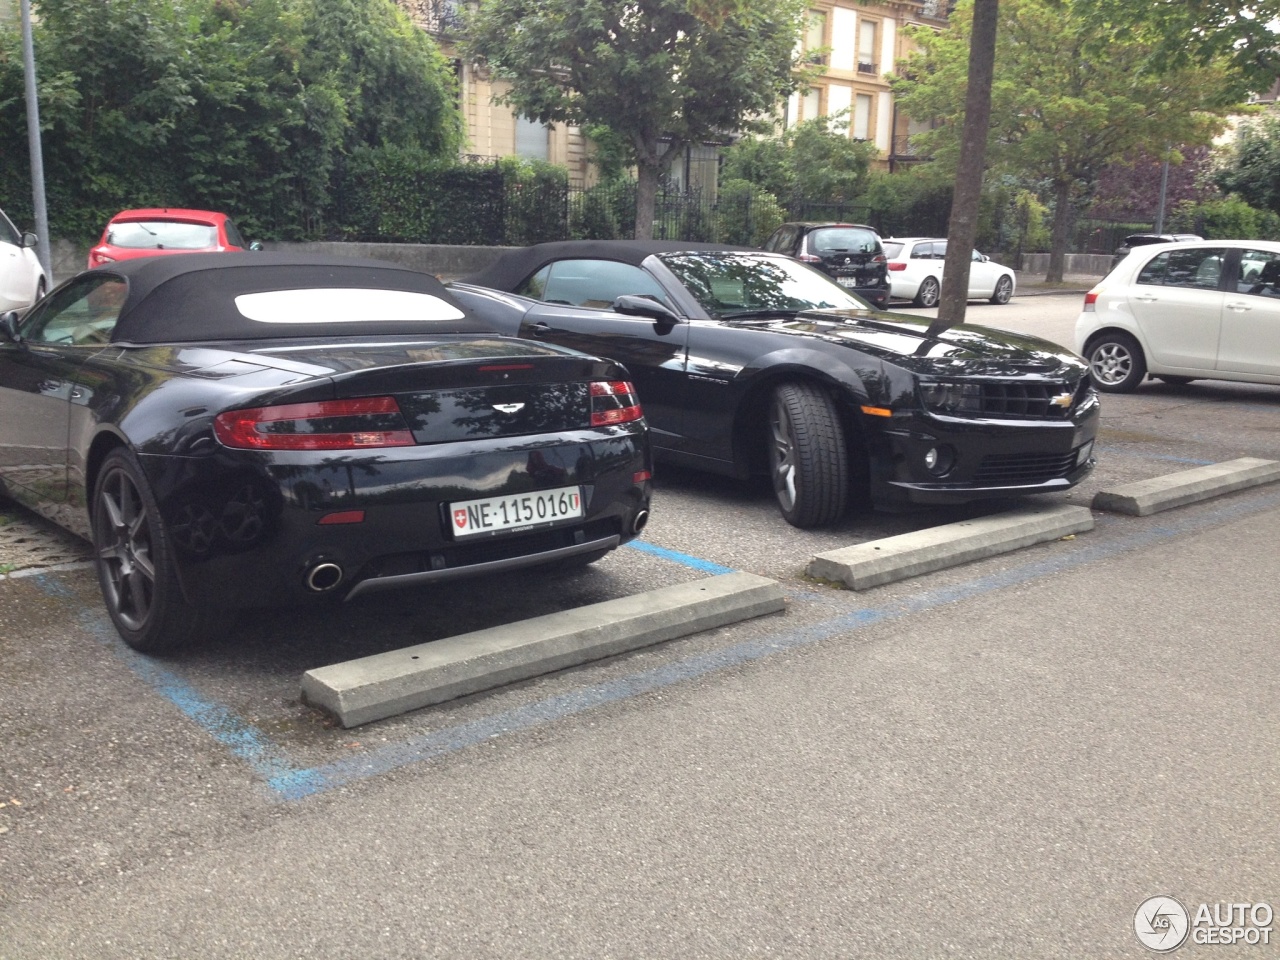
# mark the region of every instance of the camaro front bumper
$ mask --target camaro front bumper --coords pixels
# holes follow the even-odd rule
[[[880,435],[879,455],[872,460],[873,499],[888,503],[943,504],[1068,490],[1089,474],[1096,463],[1093,452],[1099,421],[1098,402],[1092,401],[1067,420],[998,420],[937,417],[920,412],[895,415]]]

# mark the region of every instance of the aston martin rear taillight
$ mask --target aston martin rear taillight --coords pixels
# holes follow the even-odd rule
[[[590,383],[591,408],[591,426],[604,426],[632,422],[642,418],[643,413],[632,383],[625,381],[598,381]]]
[[[219,441],[227,447],[263,450],[349,450],[413,445],[415,441],[394,397],[385,396],[258,407],[225,412],[215,417],[214,430]]]

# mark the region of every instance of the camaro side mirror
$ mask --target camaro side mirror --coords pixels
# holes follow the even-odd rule
[[[21,335],[19,331],[19,314],[15,311],[7,311],[0,315],[0,334],[6,340],[16,343],[21,342]]]
[[[259,241],[253,241],[248,245],[248,250],[255,252],[263,250],[263,244]]]
[[[670,309],[658,301],[645,296],[633,295],[623,295],[616,298],[611,306],[615,312],[630,316],[638,316],[647,318],[664,325],[674,325],[680,323],[680,318]]]

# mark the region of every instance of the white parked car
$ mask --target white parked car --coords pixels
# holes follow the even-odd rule
[[[1130,392],[1148,376],[1178,385],[1198,378],[1280,384],[1280,243],[1255,240],[1204,240],[1137,247],[1087,294],[1075,331],[1075,348],[1088,362],[1097,389],[1112,392]]]
[[[934,238],[890,238],[882,241],[888,263],[891,298],[912,300],[917,306],[932,307],[938,303],[946,254],[947,240]],[[1016,281],[1013,270],[997,263],[975,250],[972,254],[969,283],[969,299],[988,299],[995,304],[1007,304],[1014,294]]]
[[[24,308],[48,290],[48,280],[41,266],[35,249],[37,241],[35,233],[21,233],[0,209],[0,312]]]

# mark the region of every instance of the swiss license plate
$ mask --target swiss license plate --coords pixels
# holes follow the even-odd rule
[[[449,507],[452,531],[455,539],[502,531],[548,525],[559,521],[583,517],[583,506],[580,487],[573,486],[556,489],[452,503]]]
[[[837,277],[836,282],[840,285],[846,287],[857,287],[857,279],[854,277]]]

